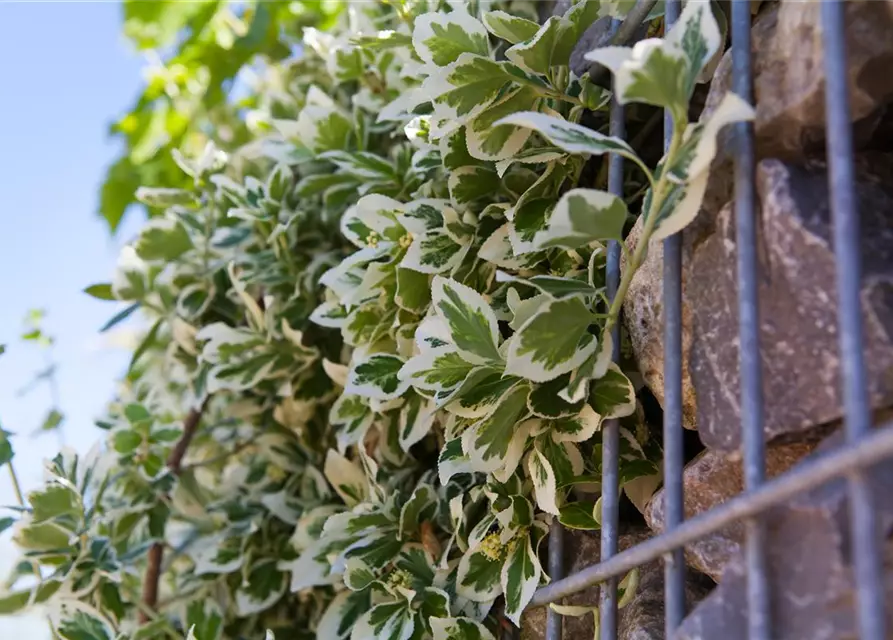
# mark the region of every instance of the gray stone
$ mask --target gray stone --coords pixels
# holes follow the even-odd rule
[[[639,568],[639,584],[633,599],[619,611],[618,626],[618,640],[661,640],[665,639],[664,626],[664,606],[663,567],[661,561],[655,561]],[[565,570],[568,574],[582,569],[598,562],[600,557],[600,536],[596,533],[568,530],[565,534]],[[581,617],[564,617],[563,622],[562,640],[591,640],[593,636],[593,619],[591,613]],[[546,609],[540,608],[526,612],[522,617],[521,640],[540,640],[545,638]],[[686,593],[689,606],[702,600],[713,586],[713,582],[701,575],[689,571],[686,584]],[[562,604],[597,607],[599,600],[599,586],[594,586],[567,598]],[[651,534],[645,529],[634,529],[621,534],[617,543],[621,551],[647,540]]]
[[[840,362],[837,328],[836,261],[833,250],[825,166],[818,164],[803,168],[768,159],[758,165],[757,186],[761,206],[762,276],[759,287],[764,398],[764,431],[768,439],[832,422],[841,417]],[[696,394],[699,436],[706,446],[731,452],[741,446],[741,420],[738,333],[736,246],[733,210],[729,204],[718,215],[716,232],[692,249],[685,291],[685,306],[692,313],[690,371]],[[862,305],[870,398],[875,408],[893,405],[893,180],[893,155],[872,154],[859,157],[856,193],[862,221]]]
[[[742,492],[744,488],[741,456],[707,449],[686,466],[683,473],[685,518],[690,519],[719,505]],[[728,562],[739,553],[744,536],[744,523],[734,523],[684,548],[687,565],[709,576],[718,582]],[[766,451],[766,476],[772,478],[788,470],[813,450],[818,443],[818,433],[815,438],[787,444],[770,445]],[[648,525],[656,533],[662,533],[665,514],[665,495],[662,488],[650,501],[644,515]]]
[[[769,556],[767,562],[771,593],[771,614],[774,640],[851,640],[859,637],[855,609],[855,585],[850,547],[847,486],[845,480],[837,480],[807,493],[787,504],[769,511],[765,516]],[[747,640],[747,578],[742,559],[738,556],[729,564],[720,584],[687,618],[674,636],[674,640]],[[869,477],[880,527],[886,539],[893,530],[893,464],[881,464],[873,469]],[[893,572],[887,570],[885,574],[887,629],[893,629]],[[817,449],[816,455],[839,446],[843,438],[836,433]],[[893,544],[888,540],[884,548],[884,563],[888,568],[893,562]]]

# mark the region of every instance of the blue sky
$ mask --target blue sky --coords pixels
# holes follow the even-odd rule
[[[15,393],[44,362],[36,347],[18,341],[26,311],[39,306],[47,310],[46,330],[57,338],[56,355],[62,410],[67,416],[63,433],[68,444],[84,451],[103,435],[92,423],[114,391],[115,380],[126,365],[128,354],[105,343],[96,330],[117,310],[115,304],[93,300],[80,291],[89,284],[109,281],[120,245],[139,227],[138,215],[130,219],[113,239],[96,212],[98,190],[105,170],[118,149],[105,135],[108,122],[123,113],[140,90],[143,61],[120,36],[120,6],[115,2],[0,3],[0,74],[3,84],[0,113],[0,343],[7,343],[7,353],[0,357],[0,425],[15,433],[16,467],[25,489],[36,486],[42,477],[42,460],[53,455],[59,445],[53,435],[34,438],[27,434],[38,426],[49,407],[49,395],[43,388],[21,399]],[[49,638],[46,626],[39,617],[0,618],[0,637]],[[15,502],[7,470],[0,470],[0,506]],[[0,577],[5,575],[12,562],[8,533],[0,539]]]

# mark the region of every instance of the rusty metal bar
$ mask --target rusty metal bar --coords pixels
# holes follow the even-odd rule
[[[855,193],[854,163],[846,49],[845,8],[842,0],[825,0],[821,8],[826,84],[826,118],[828,170],[837,272],[838,313],[847,442],[855,443],[866,438],[871,428],[871,413],[865,364],[861,304],[860,218]],[[886,637],[885,628],[883,565],[879,548],[880,542],[879,529],[870,486],[863,470],[854,468],[850,476],[850,513],[860,636],[861,640],[881,640]]]
[[[682,413],[682,314],[681,310],[682,284],[682,236],[681,232],[664,240],[663,289],[664,336],[664,413],[663,422],[665,515],[664,531],[671,532],[684,521],[683,485],[683,471],[684,463]],[[666,636],[670,638],[685,616],[685,566],[682,548],[668,551],[664,558],[665,574],[665,620]],[[669,30],[679,16],[681,8],[681,0],[666,0],[665,30]],[[685,123],[674,123],[668,110],[665,114],[665,150],[669,145],[675,124],[681,126]]]
[[[752,122],[743,122],[735,124],[735,209],[737,240],[737,261],[740,334],[739,347],[741,386],[741,404],[745,491],[753,491],[765,482],[765,441],[763,429],[763,396],[761,363],[756,212],[754,131]],[[765,529],[759,517],[745,522],[745,551],[747,574],[748,620],[748,640],[769,640],[771,624]],[[733,91],[747,101],[753,103],[751,47],[751,9],[749,0],[733,0],[731,8]]]
[[[679,549],[736,522],[750,518],[835,478],[849,474],[855,470],[876,464],[893,456],[893,420],[863,438],[832,452],[806,460],[794,469],[764,484],[754,491],[737,496],[717,507],[685,522],[673,529],[622,552],[608,560],[586,568],[564,579],[539,588],[529,606],[538,607],[573,594],[613,577],[622,575],[634,568],[653,561],[675,549]]]

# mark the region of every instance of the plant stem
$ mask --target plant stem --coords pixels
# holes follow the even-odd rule
[[[604,333],[609,334],[619,318],[625,296],[636,272],[643,262],[650,239],[658,220],[658,214],[664,203],[669,174],[682,140],[683,127],[679,126],[674,122],[673,132],[670,145],[667,152],[664,164],[664,169],[654,188],[652,201],[646,216],[641,235],[637,243],[636,248],[625,269],[612,304],[609,310]]]
[[[147,611],[154,611],[158,600],[158,592],[163,556],[164,546],[163,542],[156,542],[149,548],[147,563],[147,568],[143,583],[142,599],[140,605],[140,622],[144,624],[150,620]],[[210,398],[206,398],[199,408],[191,410],[184,422],[183,433],[168,458],[167,466],[173,475],[178,476],[182,469],[182,460],[196,432],[203,413]]]
[[[11,459],[7,464],[16,498],[19,506],[23,507],[25,506],[20,484],[15,470]]]

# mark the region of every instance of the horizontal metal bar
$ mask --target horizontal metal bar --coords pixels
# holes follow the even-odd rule
[[[845,10],[842,0],[830,0],[822,4],[822,26],[826,80],[825,88],[828,168],[836,263],[839,332],[846,434],[850,443],[858,441],[870,432],[871,422],[867,375],[864,360],[864,343],[861,298],[861,242],[860,219],[855,192],[855,185],[851,114],[849,102],[849,72],[847,63]],[[886,638],[885,621],[885,596],[880,547],[880,533],[871,489],[862,470],[855,470],[850,479],[850,517],[852,532],[851,541],[857,589],[859,631],[861,640],[882,640]]]
[[[679,527],[629,549],[606,561],[586,568],[564,579],[538,589],[531,602],[530,607],[542,606],[578,592],[612,577],[621,575],[636,567],[653,561],[675,549],[679,549],[737,521],[747,519],[819,485],[847,474],[853,470],[871,466],[893,456],[893,421],[890,421],[861,440],[824,455],[807,460],[785,474],[774,479],[752,493],[740,495],[715,508],[683,523]]]

